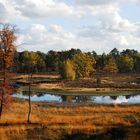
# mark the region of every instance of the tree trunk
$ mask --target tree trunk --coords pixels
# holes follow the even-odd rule
[[[2,116],[3,106],[3,93],[2,95],[0,107],[0,120]]]
[[[1,98],[0,109],[0,118],[1,120],[3,109],[3,105],[5,92],[6,80],[6,71],[5,58],[5,54],[4,57],[3,62],[4,68],[3,66],[4,70],[4,74],[3,77],[4,75],[3,80],[3,90]]]
[[[6,83],[5,77],[3,83],[4,83],[3,90],[1,98],[0,109],[0,120],[2,116],[3,106],[4,99],[5,91],[5,81]],[[5,74],[4,73],[4,75],[5,75]]]
[[[32,72],[29,76],[28,74],[29,82],[29,94],[28,92],[29,96],[28,102],[29,106],[29,109],[28,114],[27,123],[30,124],[31,123],[30,119],[31,109],[31,86],[32,76]]]

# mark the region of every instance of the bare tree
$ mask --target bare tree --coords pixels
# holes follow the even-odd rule
[[[32,90],[31,90],[33,82],[33,74],[35,73],[35,69],[40,62],[41,64],[41,60],[39,56],[39,55],[33,52],[29,52],[25,51],[24,54],[25,61],[24,62],[27,67],[26,67],[28,71],[28,84],[29,82],[28,87],[28,98],[29,96],[28,101],[28,110],[27,119],[27,123],[29,124],[31,123],[30,118],[32,109],[31,104],[31,94]]]

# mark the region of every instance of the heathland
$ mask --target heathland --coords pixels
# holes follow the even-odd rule
[[[140,139],[139,131],[140,133],[140,104],[128,105],[119,105],[115,104],[110,105],[96,104],[67,104],[39,102],[33,102],[32,105],[31,119],[31,124],[27,124],[28,102],[27,100],[13,98],[13,101],[5,108],[0,124],[0,140],[19,139],[82,139],[117,139],[121,138],[132,139]],[[124,91],[124,93],[130,91],[135,90],[139,91],[139,84],[135,84],[140,75],[136,74],[128,74],[106,75],[101,75],[101,83],[99,84],[96,83],[96,76],[91,78],[85,78],[78,80],[73,81],[69,81],[61,80],[59,74],[46,74],[41,74],[33,75],[33,80],[31,88],[34,93],[51,91],[57,94],[68,94],[77,93],[81,94],[106,95],[112,94],[115,95],[121,93],[118,91]],[[17,91],[22,89],[28,90],[28,79],[27,75],[16,74],[12,75],[14,83],[22,85]]]
[[[31,125],[27,125],[26,120],[28,109],[28,102],[21,100],[13,100],[10,106],[5,110],[2,118],[0,124],[0,139],[3,140],[23,139],[27,140],[36,139],[34,140],[42,139],[46,140],[47,139],[87,139],[119,139],[126,138],[138,140],[140,137],[140,105],[98,105],[94,104],[90,105],[68,105],[48,103],[32,103]]]

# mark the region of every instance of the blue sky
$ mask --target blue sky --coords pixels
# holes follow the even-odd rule
[[[133,22],[139,22],[140,20],[140,5],[133,4],[131,3],[127,3],[129,4],[125,4],[121,6],[121,10],[120,14],[122,17],[127,19]]]
[[[17,49],[20,51],[24,50],[41,51],[46,52],[50,50],[67,50],[71,48],[78,48],[84,51],[90,51],[94,50],[100,53],[104,52],[108,52],[115,47],[119,49],[120,51],[127,48],[131,49],[135,49],[140,51],[140,15],[139,17],[140,9],[140,0],[21,0],[0,0],[0,23],[7,23],[16,24],[20,31],[17,40],[16,44],[24,44]]]

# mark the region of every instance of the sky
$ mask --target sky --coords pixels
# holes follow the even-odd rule
[[[17,25],[18,31],[16,44],[19,46],[18,49],[20,51],[26,50],[33,51],[39,51],[46,52],[50,50],[62,51],[63,50],[68,50],[72,48],[78,48],[85,52],[91,51],[95,51],[99,53],[108,52],[115,48],[121,51],[125,49],[135,49],[140,51],[140,0],[0,0],[0,23],[9,23],[13,25]]]

